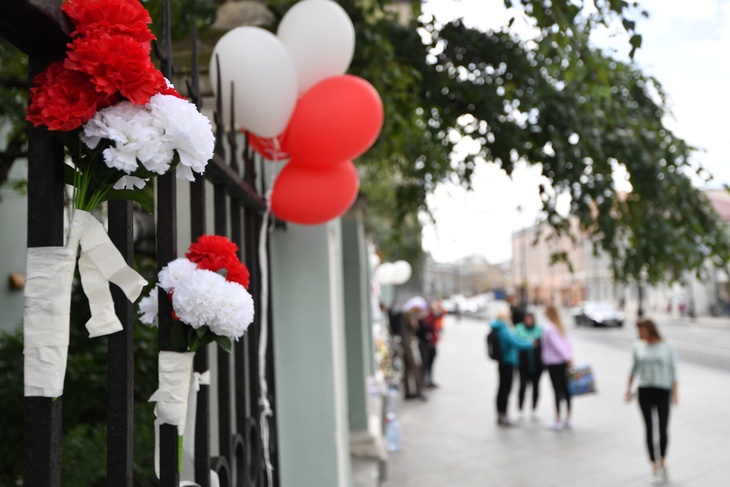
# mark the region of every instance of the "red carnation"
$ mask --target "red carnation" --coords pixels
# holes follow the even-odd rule
[[[136,0],[69,0],[62,5],[62,9],[71,19],[77,28],[73,36],[93,34],[96,30],[100,30],[113,35],[117,34],[129,36],[138,41],[145,43],[155,39],[148,26],[152,22],[148,11]]]
[[[241,263],[237,255],[238,246],[225,237],[214,235],[203,235],[197,239],[196,243],[191,244],[186,256],[190,261],[196,263],[199,269],[209,270],[215,272],[226,268],[226,280],[236,282],[248,289],[250,278],[250,274],[245,265]]]
[[[151,96],[159,92],[167,86],[161,73],[154,67],[149,55],[149,46],[136,41],[126,36],[98,33],[93,36],[76,37],[70,44],[65,65],[67,69],[80,71],[89,75],[97,90],[108,95],[119,92],[126,99],[136,104],[146,104]]]
[[[63,62],[59,61],[53,63],[35,77],[33,81],[34,87],[30,88],[31,96],[31,103],[27,110],[27,120],[36,126],[43,125],[47,126],[49,130],[64,131],[74,130],[90,119],[99,109],[112,104],[115,100],[114,96],[97,92],[88,75],[75,71],[65,69]]]
[[[244,288],[248,289],[250,282],[250,273],[247,267],[237,259],[229,261],[226,267],[227,271],[227,275],[226,279],[229,281],[234,282],[241,284]]]

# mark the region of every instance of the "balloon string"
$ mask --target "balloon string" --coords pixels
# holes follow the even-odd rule
[[[273,414],[268,397],[268,385],[266,375],[266,360],[268,344],[268,256],[267,247],[268,225],[270,210],[270,190],[267,194],[267,206],[263,219],[259,241],[259,258],[261,274],[261,327],[259,341],[259,371],[260,393],[259,403],[261,408],[260,413],[260,428],[265,465],[267,473],[267,483],[268,487],[273,487],[273,467],[270,460],[269,444],[270,442],[269,419]]]
[[[273,465],[271,464],[269,446],[270,442],[269,419],[274,416],[268,397],[268,384],[266,376],[266,361],[268,342],[269,273],[268,264],[268,243],[269,221],[271,210],[271,197],[274,177],[272,173],[265,197],[266,205],[259,237],[259,261],[261,276],[261,290],[260,294],[261,312],[261,327],[259,341],[259,374],[260,396],[259,400],[260,410],[260,428],[265,467],[267,472],[267,486],[273,487]],[[278,162],[280,145],[277,138],[273,138],[274,152],[274,162]]]

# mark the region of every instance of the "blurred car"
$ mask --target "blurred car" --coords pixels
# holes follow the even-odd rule
[[[586,301],[581,303],[573,311],[574,321],[577,326],[588,325],[596,327],[601,326],[609,326],[622,327],[624,323],[625,315],[612,304],[605,302]]]

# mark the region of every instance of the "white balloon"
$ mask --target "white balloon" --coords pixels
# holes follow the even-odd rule
[[[392,279],[394,284],[398,285],[403,284],[409,280],[412,274],[412,268],[408,261],[400,260],[393,263],[393,272]]]
[[[393,280],[394,268],[392,263],[381,263],[376,269],[374,273],[375,278],[381,285],[385,285],[394,284]]]
[[[328,77],[344,74],[347,70],[353,57],[355,46],[355,30],[351,20],[343,8],[332,0],[305,0],[299,2],[287,11],[280,23],[277,32],[278,36],[290,51],[297,70],[299,86],[299,92],[303,93],[316,83]]]
[[[217,93],[217,80],[218,76],[216,56],[219,60],[220,66],[222,100],[224,123],[229,128],[231,81],[234,85],[235,128],[244,128],[262,137],[276,137],[284,131],[295,107],[298,96],[298,85],[295,65],[289,52],[277,36],[259,27],[244,26],[235,28],[223,35],[214,48],[210,63],[210,78],[214,93]]]

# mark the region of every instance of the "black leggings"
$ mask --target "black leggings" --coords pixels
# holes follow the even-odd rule
[[[640,387],[638,390],[638,401],[645,422],[646,442],[651,462],[656,462],[654,442],[653,427],[652,409],[656,408],[659,421],[659,442],[661,459],[665,458],[667,449],[668,439],[667,429],[669,420],[670,402],[670,390],[652,387]]]
[[[521,354],[520,357],[519,374],[520,378],[518,400],[519,409],[522,410],[523,408],[527,385],[531,383],[532,391],[532,406],[533,410],[536,409],[539,397],[539,382],[542,372],[542,365],[534,356],[531,364],[527,354]],[[532,353],[532,351],[527,352]]]
[[[563,364],[546,365],[554,391],[555,398],[556,414],[559,418],[560,414],[560,406],[561,400],[565,400],[567,408],[567,415],[570,415],[571,409],[571,398],[567,386],[567,363],[561,363]]]
[[[499,415],[506,415],[509,395],[511,391],[514,376],[515,366],[508,364],[500,363],[498,368],[499,374],[499,381],[498,392],[496,402],[497,411]]]

